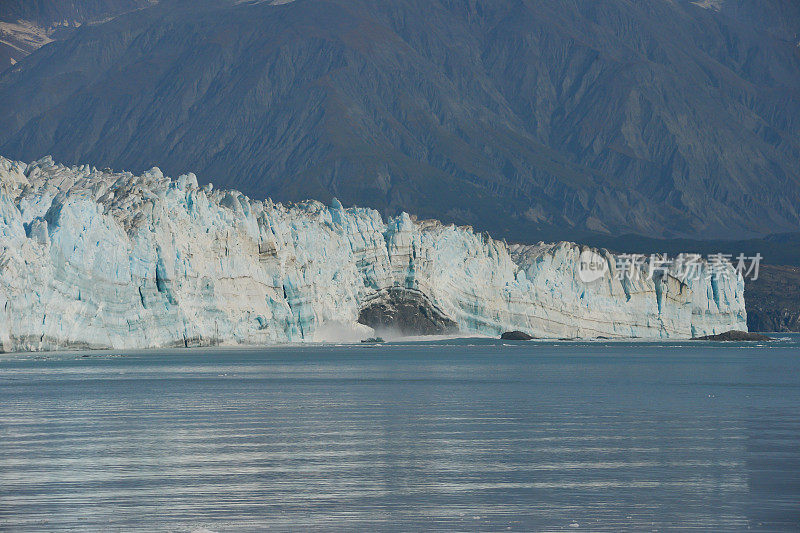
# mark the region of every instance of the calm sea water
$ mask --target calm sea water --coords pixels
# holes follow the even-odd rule
[[[200,350],[117,354],[0,355],[0,530],[260,530],[268,527],[278,530],[596,530],[605,529],[800,530],[800,336],[767,346],[714,343],[505,343],[483,339],[416,344]]]

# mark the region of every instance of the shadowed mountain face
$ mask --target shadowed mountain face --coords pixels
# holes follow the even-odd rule
[[[682,1],[366,0],[299,0],[287,4],[166,1],[100,24],[82,27],[65,40],[45,46],[0,76],[0,154],[28,161],[51,153],[57,160],[141,171],[155,164],[171,175],[194,170],[202,181],[277,200],[331,199],[378,208],[388,215],[402,210],[492,231],[496,236],[523,241],[575,237],[582,232],[701,238],[740,238],[800,229],[800,8],[795,1],[755,2],[735,0],[691,3]]]
[[[746,286],[746,299],[748,330],[753,331],[782,332],[795,331],[800,331],[800,268],[787,266],[766,266],[761,269],[759,279],[753,282],[748,282]]]

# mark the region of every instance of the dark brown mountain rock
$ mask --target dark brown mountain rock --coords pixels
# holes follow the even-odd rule
[[[580,239],[580,231],[660,237],[727,238],[795,230],[800,224],[800,183],[796,170],[800,155],[800,56],[797,52],[800,5],[795,1],[755,2],[728,0],[711,10],[690,1],[564,0],[541,2],[510,0],[301,0],[290,3],[167,0],[102,23],[82,25],[65,39],[40,48],[0,75],[0,154],[29,162],[50,153],[59,161],[142,171],[157,163],[170,176],[194,170],[202,181],[281,201],[338,197],[346,205],[372,206],[390,215],[401,210],[491,231],[493,235],[523,242],[556,238]],[[40,2],[12,2],[33,10]]]

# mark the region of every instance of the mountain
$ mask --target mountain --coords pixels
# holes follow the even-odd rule
[[[800,332],[800,267],[764,265],[760,271],[758,279],[747,283],[746,291],[747,299],[747,321],[750,331],[779,332]]]
[[[708,0],[695,3],[681,0],[298,0],[288,3],[167,0],[99,24],[83,25],[65,39],[40,48],[0,76],[0,153],[28,161],[51,153],[60,161],[143,171],[156,163],[171,175],[195,169],[201,181],[238,189],[251,196],[283,201],[310,198],[376,207],[385,217],[404,211],[492,231],[496,236],[519,241],[633,234],[662,238],[743,239],[800,229],[800,8],[795,1]]]
[[[65,38],[83,24],[104,22],[115,16],[153,5],[158,0],[4,0],[0,5],[0,70],[10,67],[35,50],[52,41]]]
[[[0,352],[76,348],[150,348],[172,346],[359,340],[386,328],[406,334],[467,333],[499,336],[503,331],[517,330],[543,338],[685,338],[746,329],[744,283],[731,266],[700,262],[687,269],[675,264],[649,277],[647,265],[617,270],[622,258],[573,244],[508,245],[467,228],[413,219],[406,214],[385,220],[374,210],[311,201],[289,206],[250,199],[236,191],[199,187],[195,174],[185,174],[171,181],[155,167],[139,176],[55,164],[50,157],[30,164],[0,159]],[[577,267],[588,256],[603,269],[591,270]]]

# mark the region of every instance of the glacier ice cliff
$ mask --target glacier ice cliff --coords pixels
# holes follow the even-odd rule
[[[746,328],[743,280],[734,271],[727,276],[710,275],[692,279],[666,274],[655,279],[616,279],[614,257],[607,251],[598,251],[609,263],[609,271],[592,284],[581,281],[576,267],[584,247],[569,243],[512,246],[466,228],[413,220],[407,213],[386,221],[374,210],[310,201],[291,206],[253,200],[237,192],[200,187],[193,173],[170,180],[155,167],[141,176],[55,164],[50,157],[28,164],[0,158],[0,351],[25,351],[70,348],[136,348],[324,341],[347,332],[359,339],[373,332],[366,324],[385,324],[398,309],[418,309],[424,332],[451,331],[495,335],[507,330],[521,330],[537,337],[569,338],[617,337],[684,338]]]

